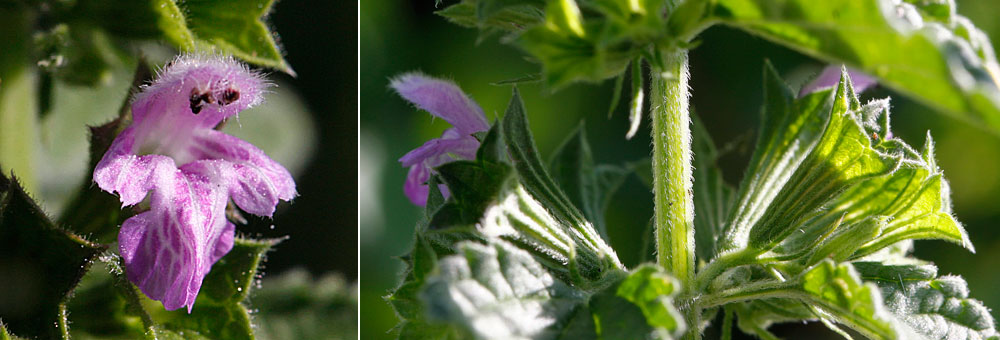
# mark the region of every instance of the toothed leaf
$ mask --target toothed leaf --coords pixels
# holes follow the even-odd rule
[[[4,174],[0,174],[0,265],[0,276],[7,300],[0,304],[0,317],[9,331],[20,336],[35,338],[63,338],[70,332],[67,320],[66,303],[93,260],[106,246],[95,244],[55,225],[49,219],[15,179],[8,179]]]
[[[855,262],[854,266],[865,280],[875,282],[880,289],[887,309],[908,326],[928,339],[967,340],[995,339],[1000,338],[995,328],[995,322],[988,309],[980,301],[969,298],[969,292],[965,281],[961,277],[950,275],[938,277],[936,266],[929,264],[885,264],[877,262]]]

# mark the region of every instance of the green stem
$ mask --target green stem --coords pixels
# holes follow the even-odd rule
[[[762,264],[770,261],[758,259],[759,251],[748,249],[744,249],[739,251],[724,254],[714,259],[707,265],[703,266],[692,281],[692,286],[695,291],[703,291],[710,285],[713,280],[728,269],[753,263],[758,263]]]
[[[688,53],[682,50],[663,52],[663,69],[653,68],[651,80],[651,104],[653,153],[652,162],[654,182],[654,216],[657,252],[657,262],[681,281],[690,294],[693,290],[694,265],[693,186],[690,118],[689,114]],[[699,324],[699,311],[692,307],[683,312],[690,328],[685,338],[700,339]]]
[[[798,282],[794,281],[779,282],[773,281],[753,283],[742,286],[728,289],[723,291],[705,295],[699,298],[696,304],[703,309],[726,305],[732,303],[770,298],[781,298],[779,297],[792,298],[798,297],[803,293],[797,292],[793,289]]]

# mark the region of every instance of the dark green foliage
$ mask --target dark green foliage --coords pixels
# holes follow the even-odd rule
[[[94,259],[106,246],[95,244],[53,224],[46,215],[23,190],[17,181],[0,174],[0,279],[0,291],[5,298],[0,303],[0,317],[13,334],[30,337],[59,338],[68,333],[65,304],[72,295],[73,290]]]
[[[111,338],[135,338],[162,333],[169,336],[200,337],[211,339],[254,339],[254,334],[247,299],[251,291],[259,287],[261,274],[258,269],[265,255],[279,240],[250,240],[238,238],[232,250],[214,265],[204,281],[192,312],[188,314],[186,309],[167,311],[160,304],[145,297],[140,290],[125,278],[119,257],[110,254],[103,257],[103,267],[89,273],[81,289],[82,298],[72,300],[69,306],[70,318],[74,326],[72,333]]]

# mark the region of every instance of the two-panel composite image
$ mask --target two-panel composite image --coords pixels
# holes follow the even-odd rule
[[[1000,64],[992,41],[1000,41],[1000,3],[981,0],[0,0],[0,340],[284,340],[728,340],[747,339],[1000,340],[996,319],[1000,301],[1000,127]]]

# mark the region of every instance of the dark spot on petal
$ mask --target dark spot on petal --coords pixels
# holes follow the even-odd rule
[[[202,105],[202,99],[203,93],[196,88],[192,88],[189,98],[190,108],[193,114],[197,114],[201,111]]]
[[[237,90],[232,88],[228,88],[223,92],[219,101],[219,105],[227,105],[239,99],[241,93]]]
[[[215,99],[210,91],[202,91],[197,88],[192,88],[189,98],[190,108],[193,114],[198,114],[201,110],[204,103],[211,104],[215,102]]]

